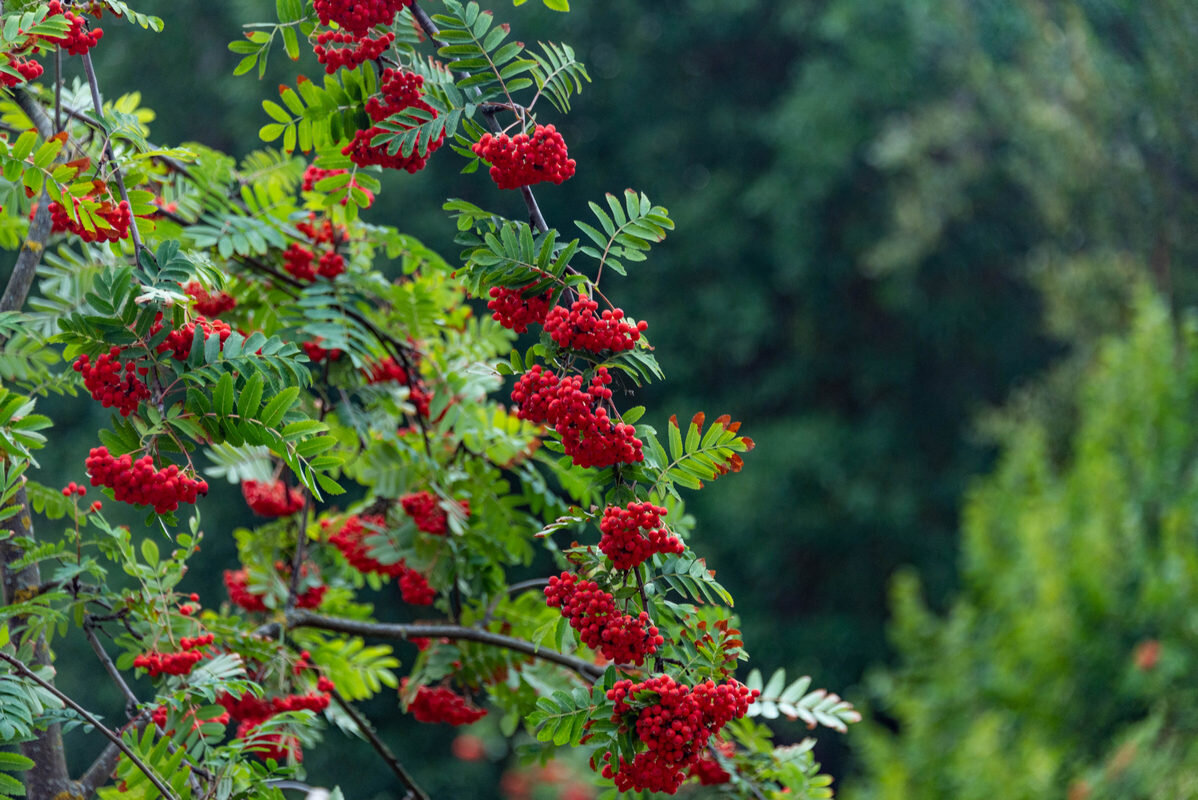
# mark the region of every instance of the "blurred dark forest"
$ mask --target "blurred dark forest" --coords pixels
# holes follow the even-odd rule
[[[670,0],[653,4],[576,0],[570,14],[555,14],[534,3],[494,8],[519,39],[564,41],[574,46],[593,76],[568,117],[541,116],[561,128],[579,168],[574,180],[538,193],[551,226],[585,215],[585,201],[632,186],[669,209],[678,229],[643,268],[605,287],[608,296],[650,323],[649,335],[669,380],[643,398],[658,414],[731,413],[758,444],[742,471],[694,497],[695,544],[737,598],[747,645],[762,669],[783,665],[813,674],[816,684],[852,693],[869,667],[894,661],[886,636],[889,580],[901,566],[914,568],[932,610],[946,610],[958,584],[960,511],[967,486],[993,466],[998,442],[1023,420],[1037,418],[1049,432],[1049,452],[1062,452],[1074,428],[1073,387],[1103,334],[1123,329],[1134,285],[1148,283],[1176,309],[1193,301],[1198,130],[1198,6],[1186,0]],[[226,48],[245,22],[271,18],[268,2],[174,0],[142,7],[167,22],[161,35],[109,24],[95,61],[108,97],[135,90],[156,114],[151,136],[170,145],[197,139],[240,156],[258,147],[261,105],[283,76],[228,78],[238,58]],[[439,210],[443,190],[515,216],[518,199],[477,176],[455,176],[462,164],[446,149],[419,176],[391,175],[368,217],[396,225],[453,258],[452,226]],[[437,771],[450,735],[394,732],[405,748],[431,760],[412,766],[434,795],[493,797],[483,764]],[[222,556],[232,563],[233,543],[211,535],[209,589],[217,597]],[[837,775],[854,770],[853,756],[833,746],[822,754]],[[204,526],[212,535],[233,523],[213,502]]]

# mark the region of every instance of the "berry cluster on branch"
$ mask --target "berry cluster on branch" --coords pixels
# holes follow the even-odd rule
[[[362,573],[371,573],[397,578],[404,601],[412,605],[430,605],[435,599],[436,593],[422,573],[409,567],[403,559],[391,564],[383,564],[375,558],[365,540],[370,531],[367,525],[385,527],[385,518],[380,515],[352,515],[344,520],[340,527],[329,535],[328,541],[341,552],[351,567]],[[328,519],[321,521],[321,528],[327,532],[334,526]]]
[[[49,207],[53,233],[66,232],[73,233],[86,242],[112,242],[128,238],[133,216],[129,203],[123,200],[114,205],[107,199],[100,200],[98,207],[91,212],[92,219],[104,222],[107,226],[96,225],[90,230],[79,220],[83,212],[82,208],[85,201],[96,202],[94,195],[87,195],[82,198],[72,197],[74,217],[69,216],[64,206],[57,201],[51,201]]]
[[[232,328],[226,323],[220,320],[210,320],[200,314],[194,319],[187,322],[180,328],[172,330],[156,348],[159,353],[170,353],[171,357],[179,361],[186,361],[190,354],[195,336],[196,327],[200,328],[204,340],[214,334],[218,335],[222,347],[232,332]],[[161,313],[150,329],[151,337],[163,328]]]
[[[419,686],[414,697],[408,704],[407,710],[420,722],[429,723],[444,723],[456,726],[470,724],[486,716],[487,711],[474,706],[466,699],[446,687],[437,687]],[[403,678],[400,685],[400,694],[404,693],[408,684],[408,678]]]
[[[193,637],[183,637],[180,641],[181,650],[172,652],[161,652],[157,650],[152,650],[135,657],[133,667],[146,669],[152,678],[160,674],[179,675],[187,675],[200,660],[210,657],[210,653],[201,649],[212,643],[215,637],[212,633]]]
[[[642,321],[634,325],[625,320],[623,309],[607,309],[598,315],[598,302],[584,297],[574,302],[568,310],[560,305],[549,311],[544,321],[544,329],[558,345],[565,349],[581,350],[597,354],[607,352],[617,353],[633,349],[647,327],[647,323]]]
[[[241,488],[245,501],[252,511],[260,516],[271,517],[290,516],[304,507],[304,496],[299,489],[288,486],[281,480],[259,482],[251,479],[242,481]]]
[[[580,579],[570,572],[564,572],[559,576],[551,576],[544,591],[548,606],[560,609],[562,614],[579,633],[581,641],[589,647],[602,653],[605,658],[618,663],[643,664],[646,657],[653,655],[664,641],[657,628],[651,624],[648,613],[643,611],[635,618],[618,610],[612,595],[599,589],[595,582]]]
[[[313,6],[323,25],[328,26],[334,24],[355,36],[365,36],[371,28],[381,25],[390,25],[399,11],[411,4],[412,0],[313,0]]]
[[[373,146],[369,143],[374,137],[389,133],[377,124],[409,108],[417,108],[429,112],[435,119],[438,113],[423,98],[423,77],[413,72],[388,68],[382,72],[379,94],[369,98],[365,105],[365,113],[375,125],[356,132],[353,139],[341,152],[359,166],[376,165],[415,173],[426,165],[428,156],[441,147],[444,140],[444,129],[437,138],[428,143],[427,151],[421,156],[422,142],[418,141],[411,153],[405,156],[398,150],[393,154],[388,153],[388,145]]]
[[[443,536],[448,533],[448,515],[438,502],[436,496],[426,491],[405,495],[400,498],[400,503],[405,513],[413,519],[418,529],[427,533]],[[458,501],[463,513],[467,518],[470,513],[470,506],[468,501]]]
[[[606,508],[600,524],[602,535],[599,545],[600,550],[610,559],[616,569],[625,570],[634,569],[653,555],[658,553],[681,554],[685,549],[681,541],[661,525],[661,517],[667,513],[667,509],[646,502],[642,503],[631,502],[625,508],[611,507]]]
[[[561,438],[564,450],[576,466],[601,468],[620,463],[635,463],[643,461],[643,443],[635,434],[635,428],[631,425],[611,420],[605,405],[613,395],[608,387],[613,379],[604,366],[596,370],[589,387],[584,391],[582,387],[583,377],[578,375],[561,378],[537,364],[517,380],[511,396],[518,407],[517,416],[528,421],[551,425]]]
[[[621,756],[616,764],[611,763],[611,753],[606,754],[603,776],[613,780],[619,791],[649,791],[674,793],[685,779],[689,770],[700,758],[709,742],[729,721],[743,717],[759,693],[732,679],[719,685],[709,680],[692,687],[676,682],[670,675],[661,675],[636,683],[627,679],[618,681],[606,694],[614,704],[611,720],[620,725],[622,730],[635,731],[637,738],[646,747],[630,763]]]
[[[116,500],[137,505],[148,505],[153,507],[156,513],[163,514],[177,510],[181,502],[194,504],[198,496],[206,495],[209,487],[205,480],[197,480],[182,472],[173,464],[161,470],[156,468],[150,455],[146,455],[134,461],[128,453],[117,458],[112,456],[106,447],[91,448],[85,463],[93,486],[105,486],[113,489]]]
[[[493,319],[506,328],[522,334],[526,332],[530,324],[542,324],[550,310],[551,295],[548,291],[528,298],[522,289],[511,289],[504,287],[492,287],[489,293],[491,298],[486,305],[493,313]]]
[[[569,158],[563,138],[553,125],[536,125],[532,135],[521,133],[509,138],[506,134],[485,133],[471,148],[474,153],[491,165],[489,173],[493,181],[502,189],[514,189],[542,182],[560,184],[574,175],[576,162]]]
[[[327,74],[333,74],[340,68],[353,69],[366,62],[378,59],[390,46],[395,39],[394,34],[388,32],[376,39],[367,34],[359,35],[344,31],[326,31],[317,35],[313,49],[319,63],[323,64]]]
[[[103,35],[103,30],[99,28],[88,30],[84,19],[71,11],[65,9],[60,0],[50,0],[49,7],[46,18],[59,15],[63,16],[70,26],[66,33],[59,36],[48,36],[40,37],[54,44],[71,55],[80,56],[87,54],[90,50],[96,46]]]
[[[85,387],[91,396],[106,408],[115,407],[125,418],[136,411],[141,401],[149,399],[151,395],[149,389],[140,377],[148,374],[148,367],[138,367],[136,362],[131,360],[122,364],[119,357],[123,349],[114,345],[107,353],[102,354],[93,362],[88,354],[81,354],[74,363],[73,368],[83,376]]]

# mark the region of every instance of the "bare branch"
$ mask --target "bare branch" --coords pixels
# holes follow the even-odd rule
[[[415,798],[419,800],[429,800],[429,796],[418,786],[402,764],[379,737],[366,717],[334,690],[331,693],[334,700],[354,721],[358,728],[379,755],[407,789],[407,798]]]
[[[42,679],[33,672],[21,661],[0,651],[0,659],[8,663],[18,674],[31,680],[53,695],[78,714],[88,723],[110,740],[151,782],[159,792],[171,800],[178,800],[177,796],[170,787],[131,750],[127,746],[117,733],[106,727],[93,715],[50,683]]]
[[[594,681],[602,677],[605,669],[589,661],[535,645],[529,641],[495,633],[479,628],[447,624],[397,623],[373,623],[322,616],[297,609],[287,616],[288,629],[308,627],[380,639],[408,640],[414,637],[473,641],[521,653],[562,666],[575,672],[587,680]]]

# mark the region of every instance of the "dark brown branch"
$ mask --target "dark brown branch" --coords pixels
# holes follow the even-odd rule
[[[89,85],[96,117],[103,117],[103,112],[99,89],[90,53],[85,52],[81,57],[85,72]],[[106,156],[112,168],[122,200],[128,203],[129,198],[121,170],[116,162],[114,150],[110,139],[106,137],[105,142],[105,148]],[[136,217],[129,226],[134,247],[135,259],[144,248],[137,225]]]
[[[538,646],[528,641],[491,632],[480,628],[446,624],[404,623],[373,623],[329,617],[297,609],[287,616],[288,629],[308,627],[379,639],[408,640],[414,637],[472,641],[528,655],[570,669],[589,681],[599,680],[604,673],[604,668],[583,659]]]
[[[334,690],[331,694],[335,702],[353,719],[359,730],[404,786],[407,790],[404,800],[408,798],[415,798],[419,800],[429,800],[429,796],[419,787],[403,765],[379,737],[366,717]]]
[[[528,211],[530,224],[540,233],[544,233],[550,230],[540,210],[534,194],[529,186],[521,186],[521,194]],[[413,2],[410,8],[414,18],[424,32],[431,38],[435,38],[439,33],[439,29],[426,12],[418,3]],[[484,108],[482,113],[492,131],[496,133],[502,133],[502,127],[494,116],[495,111],[494,107]],[[475,86],[474,91],[476,95],[480,95],[481,91]]]
[[[93,762],[77,782],[77,793],[81,800],[89,800],[100,787],[108,783],[122,753],[122,749],[115,744],[111,742]],[[124,730],[133,729],[140,733],[151,720],[151,711],[147,708],[131,720]]]
[[[170,787],[131,750],[125,744],[118,734],[105,726],[94,716],[68,696],[30,670],[23,662],[0,651],[0,659],[11,665],[18,675],[29,679],[54,696],[78,714],[89,724],[111,741],[151,782],[158,791],[171,800],[178,800],[177,796]]]
[[[134,718],[137,714],[137,710],[140,702],[120,673],[100,642],[94,631],[94,621],[89,617],[84,621],[83,630],[88,641],[107,673],[120,690],[126,701],[125,713],[127,717]]]

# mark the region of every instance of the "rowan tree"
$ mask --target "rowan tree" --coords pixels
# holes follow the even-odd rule
[[[3,21],[2,245],[18,252],[0,304],[0,511],[4,604],[0,613],[0,743],[20,745],[21,754],[0,752],[0,793],[50,797],[278,797],[303,774],[303,750],[319,744],[328,724],[368,740],[407,797],[428,797],[357,706],[383,691],[417,724],[466,725],[492,713],[533,759],[580,747],[607,793],[675,792],[688,779],[734,797],[830,797],[807,740],[779,747],[756,717],[788,717],[841,729],[858,715],[837,696],[775,673],[735,678],[746,653],[726,591],[686,541],[691,525],[681,493],[740,469],[753,443],[728,416],[650,423],[631,399],[637,387],[663,377],[650,343],[650,325],[615,306],[616,284],[674,229],[666,209],[631,188],[590,203],[591,218],[552,228],[534,192],[570,179],[579,168],[556,125],[590,77],[568,44],[525,45],[478,4],[444,0],[435,13],[403,0],[278,0],[271,20],[250,22],[229,49],[242,58],[231,73],[264,75],[268,60],[312,48],[326,75],[296,77],[263,102],[262,148],[239,162],[204,146],[154,144],[135,96],[105,101],[90,56],[107,25],[137,24],[151,36],[163,23],[116,0],[66,4],[6,3]],[[510,207],[492,212],[462,198],[442,203],[457,225],[459,254],[447,261],[400,227],[367,220],[386,171],[418,172],[432,158],[463,159],[463,169],[510,192]],[[35,395],[84,393],[113,413],[75,474],[50,478],[37,472],[36,450],[53,444],[52,421],[34,412]],[[67,667],[104,673],[125,697],[125,719],[105,719],[55,686],[55,642],[82,636],[97,660]],[[202,597],[187,585],[188,566],[206,537],[233,535],[241,561],[223,573],[228,598]],[[215,481],[240,485],[246,526],[233,532],[206,530],[200,516]],[[68,774],[60,728],[84,725],[109,745],[81,776]],[[119,504],[138,508],[142,525],[118,525],[110,511]],[[135,692],[132,677],[150,677],[153,695]],[[76,58],[84,79],[64,79]]]

